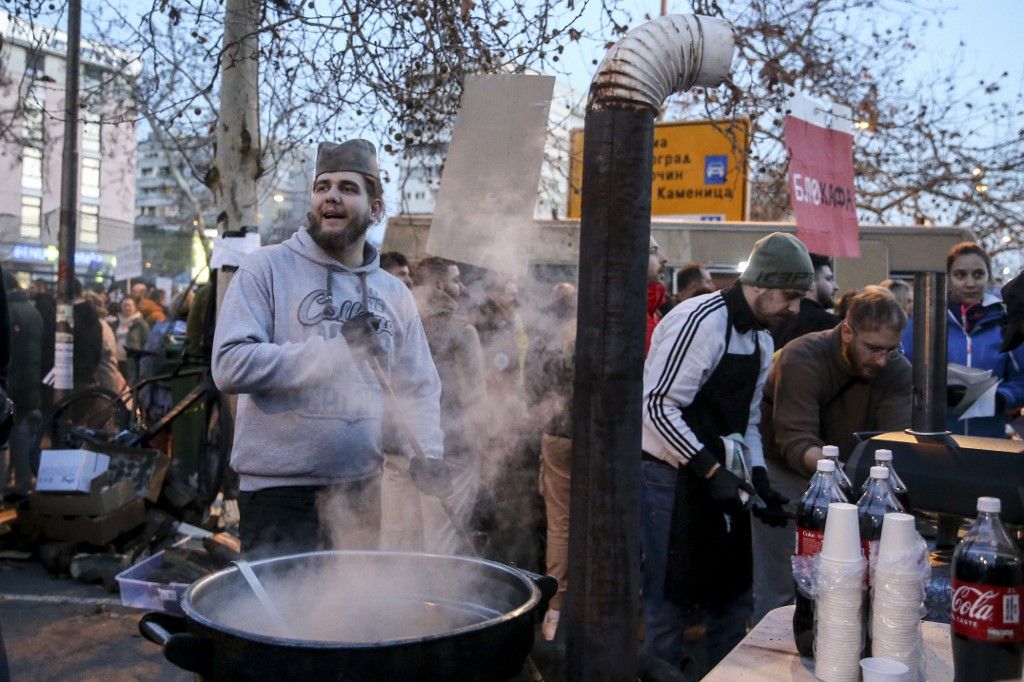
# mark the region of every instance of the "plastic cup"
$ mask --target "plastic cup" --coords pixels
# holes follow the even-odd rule
[[[903,682],[908,679],[909,669],[907,665],[887,658],[872,657],[861,659],[860,664],[864,682]]]
[[[891,512],[885,514],[882,529],[878,552],[878,562],[898,560],[905,555],[908,561],[912,560],[911,556],[916,549],[918,536],[915,525],[915,519],[911,514]]]
[[[821,553],[822,557],[836,562],[853,561],[862,559],[857,509],[856,505],[848,503],[831,503],[829,506]]]

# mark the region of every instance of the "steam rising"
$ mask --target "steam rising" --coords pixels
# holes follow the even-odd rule
[[[346,552],[323,552],[256,562],[252,566],[286,622],[289,633],[275,633],[274,624],[237,571],[229,571],[196,588],[190,603],[197,615],[244,634],[323,643],[377,643],[434,636],[483,623],[508,612],[534,607],[537,593],[527,580],[500,567],[468,559],[423,555]]]

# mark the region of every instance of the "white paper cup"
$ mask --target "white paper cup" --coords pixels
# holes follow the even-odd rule
[[[913,553],[917,547],[916,543],[918,536],[915,525],[915,519],[911,514],[891,512],[884,515],[882,530],[878,551],[878,562],[898,560],[903,557],[907,557],[907,562],[912,561]]]
[[[830,503],[825,528],[821,553],[822,557],[835,561],[853,561],[862,558],[857,510],[856,505],[848,503]]]
[[[903,682],[908,679],[909,669],[907,665],[890,659],[875,657],[861,659],[860,664],[864,682]]]

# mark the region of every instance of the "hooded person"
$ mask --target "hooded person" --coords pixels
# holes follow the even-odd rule
[[[771,362],[774,344],[768,331],[798,312],[801,299],[811,287],[814,270],[806,248],[792,235],[774,232],[755,243],[744,272],[731,288],[692,298],[673,308],[654,330],[644,369],[643,393],[641,545],[644,557],[643,592],[646,653],[665,660],[674,667],[687,667],[687,659],[705,660],[711,668],[743,638],[752,609],[751,511],[760,523],[778,526],[787,522],[783,506],[788,500],[770,487],[759,429],[761,396]],[[704,613],[706,656],[687,648],[701,645],[684,642],[683,632],[696,612]]]
[[[366,231],[385,214],[376,152],[371,142],[355,139],[338,144],[323,142],[318,149],[307,224],[282,244],[260,248],[243,260],[225,295],[215,332],[212,365],[214,381],[224,393],[239,394],[231,466],[239,475],[240,533],[244,552],[257,556],[322,547],[377,549],[380,528],[382,439],[395,433],[389,422],[395,405],[427,458],[439,465],[443,443],[439,420],[440,383],[413,297],[406,285],[379,268],[378,250],[366,241]],[[418,456],[416,473],[441,471]],[[404,453],[414,453],[411,442],[395,437]]]

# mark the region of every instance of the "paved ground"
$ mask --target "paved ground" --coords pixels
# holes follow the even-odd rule
[[[192,675],[175,667],[165,660],[159,647],[138,635],[137,624],[143,611],[121,607],[118,594],[111,595],[97,585],[85,585],[69,579],[56,579],[49,575],[36,560],[28,561],[0,561],[0,624],[9,659],[12,680],[16,682],[70,680],[185,682],[194,679]]]

